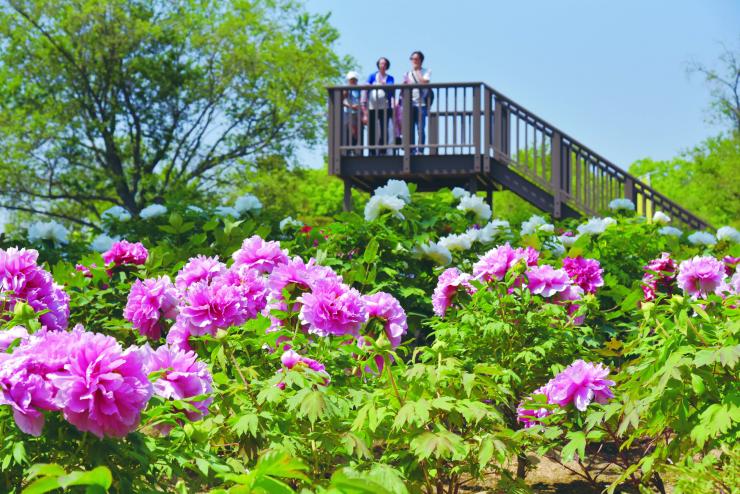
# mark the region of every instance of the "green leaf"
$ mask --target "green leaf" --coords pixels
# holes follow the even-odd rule
[[[570,440],[562,449],[561,454],[562,461],[572,461],[576,453],[578,454],[578,458],[583,459],[585,458],[586,435],[583,431],[572,431],[566,434],[566,438]]]
[[[65,488],[71,486],[94,485],[99,486],[106,490],[110,488],[112,484],[112,475],[109,469],[104,466],[100,466],[90,471],[75,471],[65,476],[59,478],[60,485]]]
[[[259,419],[258,415],[252,413],[240,416],[231,428],[240,436],[244,436],[248,433],[253,437],[257,437],[257,430]]]
[[[304,472],[308,470],[308,466],[298,459],[293,457],[286,451],[270,450],[263,454],[259,459],[255,467],[253,472],[259,476],[266,475],[283,478],[292,478],[309,481]]]
[[[480,470],[483,470],[491,459],[493,455],[494,451],[494,446],[493,442],[491,438],[484,438],[480,445],[480,448],[478,454],[478,461]]]
[[[323,417],[326,412],[327,406],[324,395],[321,391],[316,390],[307,394],[301,403],[300,408],[300,414],[303,416],[307,416],[310,422],[314,424],[318,418]]]
[[[14,444],[13,447],[12,454],[16,464],[21,465],[26,459],[26,453],[24,443],[19,441]]]
[[[372,264],[377,261],[378,255],[379,244],[376,238],[373,237],[370,241],[365,249],[363,256],[363,262],[366,264]]]
[[[57,477],[53,477],[43,477],[36,480],[27,486],[22,490],[22,494],[41,494],[49,492],[61,488],[59,481]]]

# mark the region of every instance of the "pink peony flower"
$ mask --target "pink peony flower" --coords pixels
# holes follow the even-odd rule
[[[148,398],[149,383],[144,375],[131,366],[127,356],[121,356],[120,348],[114,338],[87,332],[79,325],[71,332],[42,330],[29,336],[25,342],[14,349],[12,354],[0,354],[0,404],[11,405],[18,427],[25,432],[37,436],[41,434],[44,422],[43,410],[64,410],[66,419],[83,430],[94,430],[101,435],[120,435],[121,423],[128,424],[139,413],[128,414],[131,407],[143,408]],[[80,403],[88,404],[86,411],[81,410]],[[142,391],[142,400],[138,399],[137,389]]]
[[[123,351],[115,339],[106,335],[83,331],[79,325],[73,333],[69,333],[70,345],[67,362],[62,370],[52,373],[47,376],[57,390],[54,402],[62,411],[66,420],[82,431],[89,431],[101,439],[105,436],[122,437],[133,431],[138,426],[141,413],[152,394],[152,387],[148,380],[140,353],[134,349]]]
[[[448,268],[439,276],[437,285],[432,296],[432,304],[434,313],[440,317],[444,317],[448,308],[450,307],[455,296],[461,287],[471,294],[476,290],[469,282],[472,277],[469,274],[460,272],[457,268]]]
[[[331,268],[318,265],[314,259],[310,259],[306,264],[300,257],[297,256],[283,264],[277,265],[271,273],[268,282],[269,293],[271,298],[278,300],[283,300],[283,291],[287,289],[290,292],[302,292],[309,291],[316,280],[321,279],[331,279],[341,283],[341,279]]]
[[[740,295],[740,267],[732,276],[729,282],[729,289],[732,293],[736,295]]]
[[[197,421],[209,413],[209,406],[213,401],[213,397],[209,396],[193,400],[188,399],[203,395],[212,395],[212,376],[205,363],[197,360],[197,355],[193,352],[187,352],[166,346],[162,346],[153,351],[148,345],[141,349],[145,363],[145,370],[147,374],[159,371],[165,371],[153,384],[153,393],[166,400],[188,400],[197,410],[187,409],[183,410],[189,421]],[[164,434],[168,434],[173,426],[163,424],[157,427]]]
[[[552,414],[553,410],[543,407],[535,408],[536,406],[532,398],[526,398],[521,402],[517,408],[517,421],[523,423],[525,428],[530,428],[543,423],[539,419],[546,417]],[[547,396],[547,384],[534,391],[533,395],[543,395]]]
[[[677,283],[688,294],[696,298],[705,297],[710,293],[718,292],[724,287],[722,286],[725,276],[724,266],[722,262],[712,257],[706,256],[697,256],[692,259],[681,262],[678,268]]]
[[[148,257],[148,252],[141,242],[131,243],[125,240],[115,242],[109,250],[102,254],[103,259],[106,265],[112,263],[116,266],[127,264],[141,265],[145,264]]]
[[[61,330],[67,328],[69,316],[69,297],[60,286],[55,283],[50,273],[46,271],[37,265],[38,252],[34,250],[11,248],[6,250],[0,249],[0,300],[2,300],[2,308],[10,313],[18,300],[23,301],[30,305],[36,312],[49,311],[39,316],[39,321],[50,330]]]
[[[574,258],[567,257],[563,259],[563,268],[568,274],[571,279],[587,293],[595,293],[599,287],[603,286],[604,282],[602,276],[603,270],[597,260],[593,259],[587,259],[579,256]]]
[[[374,294],[363,296],[363,301],[370,319],[375,318],[384,322],[384,330],[393,347],[397,347],[400,343],[403,336],[407,331],[407,317],[405,312],[396,298],[385,292],[379,292]]]
[[[585,411],[588,405],[593,401],[600,403],[605,403],[614,396],[610,387],[615,385],[614,381],[606,379],[609,373],[609,368],[602,365],[589,363],[579,359],[574,362],[555,377],[545,386],[545,393],[548,398],[548,403],[557,404],[561,406],[566,406],[573,403],[578,410]]]
[[[246,320],[242,305],[242,298],[238,287],[231,285],[208,284],[204,280],[193,285],[189,288],[176,322],[189,328],[191,335],[199,336],[207,333],[214,336],[218,329],[240,324]]]
[[[226,265],[218,260],[218,256],[210,257],[200,255],[190,259],[186,265],[181,268],[176,277],[175,282],[176,288],[184,294],[190,286],[197,282],[204,281],[209,282],[214,278],[223,273],[226,269]]]
[[[17,339],[22,343],[28,340],[29,335],[25,327],[21,326],[15,326],[6,330],[0,329],[0,353],[4,353]]]
[[[356,290],[336,280],[328,279],[320,279],[315,282],[312,291],[302,295],[297,299],[301,306],[299,318],[303,324],[307,325],[308,331],[322,336],[351,334],[357,335],[361,326],[367,321],[367,311],[362,301],[360,293]]]
[[[75,266],[75,270],[82,273],[83,276],[87,278],[92,278],[92,273],[88,267],[82,264],[76,264]]]
[[[737,268],[740,264],[740,257],[733,257],[728,255],[724,257],[722,261],[725,266],[725,272],[727,276],[731,276],[735,273]]]
[[[233,269],[254,269],[262,273],[271,273],[276,266],[287,263],[289,260],[287,250],[281,250],[279,242],[275,241],[265,241],[260,237],[256,235],[244,240],[240,249],[233,253],[232,257],[234,261]]]
[[[186,352],[193,351],[192,347],[190,346],[189,339],[191,335],[190,329],[188,325],[176,321],[171,327],[167,335],[166,340],[167,345],[174,349],[180,350]]]
[[[527,286],[532,293],[547,298],[566,290],[573,284],[565,269],[554,269],[548,265],[530,267],[526,274],[528,281]]]
[[[18,358],[14,359],[10,356],[1,355],[0,364],[0,405],[9,405],[12,409],[15,422],[23,432],[37,437],[41,435],[44,423],[44,416],[40,410],[57,410],[53,400],[55,388],[42,376],[33,371],[33,363],[30,359]]]
[[[160,319],[165,318],[174,320],[177,315],[177,291],[167,275],[155,279],[137,280],[131,288],[123,315],[126,320],[132,322],[134,328],[139,330],[140,334],[152,339],[159,339],[161,335],[161,328]]]
[[[539,254],[536,250],[529,247],[525,249],[514,249],[507,243],[491,250],[482,256],[478,262],[473,265],[473,275],[476,279],[489,282],[493,279],[500,281],[504,279],[509,269],[520,260],[524,260],[528,266],[534,266],[538,263]]]
[[[214,280],[213,284],[218,285],[224,284],[234,287],[237,291],[240,297],[240,308],[243,320],[254,319],[264,309],[267,303],[267,282],[257,270],[243,270],[237,271],[230,269]]]
[[[286,369],[293,370],[302,370],[303,368],[307,368],[323,377],[323,385],[328,385],[330,381],[330,377],[323,364],[313,359],[306,357],[300,355],[292,349],[287,349],[281,357],[281,362]],[[277,386],[281,389],[285,389],[285,382],[280,382]],[[281,368],[278,372],[282,372]]]
[[[659,292],[669,294],[673,292],[673,284],[677,267],[675,261],[670,258],[670,254],[663,252],[661,257],[651,261],[643,268],[646,272],[642,280],[642,287],[645,302],[654,300]]]

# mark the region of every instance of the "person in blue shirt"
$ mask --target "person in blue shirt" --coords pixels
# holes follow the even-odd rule
[[[343,90],[343,99],[342,99],[344,127],[342,141],[342,145],[358,146],[360,144],[362,131],[361,126],[361,116],[362,110],[361,93],[359,89]],[[354,71],[350,71],[346,77],[349,85],[357,86],[359,77],[358,73]],[[350,155],[361,154],[360,150],[351,149],[348,154]]]
[[[388,142],[388,124],[393,116],[393,106],[396,92],[392,89],[380,88],[363,92],[363,108],[366,112],[366,118],[368,126],[369,146],[385,146]],[[390,67],[390,61],[385,57],[380,57],[376,63],[377,71],[368,77],[367,85],[394,85],[394,78],[386,72]],[[370,148],[370,155],[386,154],[387,149],[382,148],[377,150]]]

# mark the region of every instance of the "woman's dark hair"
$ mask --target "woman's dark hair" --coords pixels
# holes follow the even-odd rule
[[[386,70],[388,70],[390,68],[391,64],[389,60],[385,57],[381,57],[377,60],[376,65],[376,66],[379,70],[379,64],[381,60],[385,60],[386,64]]]
[[[414,56],[414,55],[418,55],[422,64],[424,61],[424,54],[420,51],[415,51],[411,53],[410,58]]]

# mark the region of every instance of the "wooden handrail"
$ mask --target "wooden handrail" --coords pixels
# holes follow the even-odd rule
[[[710,225],[569,135],[485,83],[477,82],[373,85],[341,85],[329,87],[329,153],[330,173],[342,176],[342,158],[399,153],[402,160],[404,174],[411,174],[411,156],[415,153],[452,156],[469,155],[473,157],[473,172],[487,176],[492,172],[491,160],[501,163],[548,192],[553,197],[552,212],[555,217],[561,216],[561,204],[565,202],[583,214],[596,214],[604,210],[612,198],[625,197],[637,204],[639,213],[646,215],[657,207],[692,228],[705,229]],[[387,122],[392,118],[397,123],[393,108],[385,109],[386,127],[379,126],[386,136],[373,143],[363,141],[365,130],[377,139],[378,123],[373,121],[374,133],[360,117],[360,113],[347,110],[342,104],[347,91],[361,91],[360,103],[367,109],[366,92],[378,89],[392,90],[395,98],[410,102],[413,90],[432,90],[436,97],[432,105],[424,108],[430,140],[423,143],[416,142],[416,127],[425,128],[420,107],[406,104],[400,113],[402,141],[395,144],[387,132]],[[549,155],[550,165],[545,165]]]

